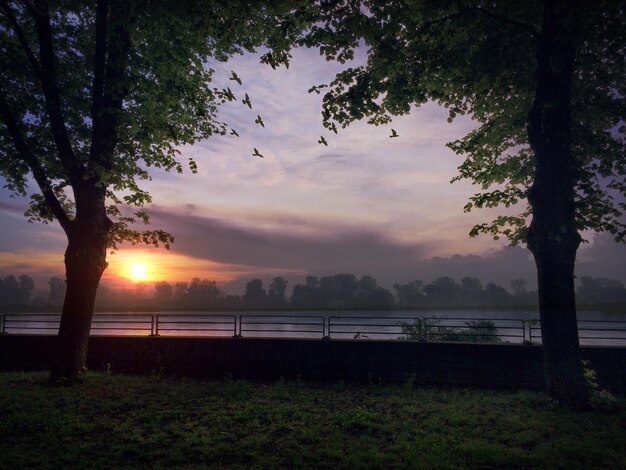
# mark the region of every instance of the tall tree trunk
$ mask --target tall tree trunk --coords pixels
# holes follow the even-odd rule
[[[95,233],[89,230],[76,230],[68,236],[68,245],[65,256],[67,287],[57,342],[56,355],[53,359],[51,374],[51,381],[73,383],[79,379],[85,366],[87,350],[96,294],[101,275],[106,267],[106,232],[99,231]]]
[[[544,356],[544,370],[548,395],[575,408],[585,406],[588,400],[580,356],[575,304],[574,269],[576,254],[581,239],[575,224],[575,189],[576,164],[572,155],[570,142],[571,124],[571,88],[575,57],[575,19],[567,0],[545,0],[542,33],[538,39],[536,88],[533,107],[529,115],[528,130],[529,140],[535,156],[535,180],[528,196],[534,214],[528,233],[528,245],[535,258],[538,276],[540,315]]]

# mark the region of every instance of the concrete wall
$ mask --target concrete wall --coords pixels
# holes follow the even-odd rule
[[[104,370],[108,367],[117,372],[146,373],[158,371],[168,374],[197,377],[222,377],[227,374],[237,377],[253,379],[300,378],[310,380],[337,381],[370,381],[403,382],[411,380],[417,384],[432,385],[453,385],[486,388],[512,388],[543,389],[542,352],[539,346],[503,344],[449,343],[424,343],[399,341],[343,340],[194,338],[142,337],[91,337],[87,365],[92,370]],[[47,369],[57,337],[45,336],[0,335],[0,370],[26,370]],[[584,358],[590,360],[602,386],[614,391],[626,392],[626,348],[586,347],[581,350]]]

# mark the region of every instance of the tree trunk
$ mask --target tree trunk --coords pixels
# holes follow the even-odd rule
[[[533,216],[528,235],[528,245],[535,258],[538,276],[540,315],[544,356],[544,370],[548,395],[573,407],[584,407],[588,401],[579,349],[575,302],[574,269],[576,254],[581,239],[575,224],[575,189],[576,163],[572,155],[570,142],[571,124],[571,87],[575,57],[575,18],[567,1],[546,0],[541,34],[538,39],[536,88],[533,107],[529,115],[528,128],[529,140],[535,156],[535,177],[529,196]]]
[[[51,374],[51,381],[58,382],[73,383],[80,379],[86,363],[86,357],[96,294],[99,282],[106,265],[106,233],[101,231],[94,235],[93,231],[83,230],[76,230],[68,236],[68,245],[65,256],[67,286],[65,298],[57,340],[56,355],[53,359]]]

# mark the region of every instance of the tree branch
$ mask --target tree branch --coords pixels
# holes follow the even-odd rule
[[[72,223],[52,189],[52,185],[46,174],[44,169],[30,150],[19,128],[18,122],[5,98],[4,93],[0,89],[0,115],[8,130],[15,149],[18,155],[29,167],[44,197],[54,216],[55,216],[66,233],[70,230]]]
[[[112,16],[116,23],[109,32],[110,36],[106,41],[106,64],[103,77],[101,111],[98,124],[98,131],[94,130],[94,137],[90,151],[90,162],[94,160],[109,170],[112,164],[113,153],[118,137],[119,113],[122,109],[124,100],[128,93],[128,86],[125,82],[125,71],[128,63],[130,46],[130,37],[128,28],[129,18],[129,3],[123,2],[113,2],[112,8],[116,10]],[[100,11],[101,4],[97,7]]]
[[[94,75],[92,87],[92,105],[91,109],[92,127],[92,146],[90,152],[90,158],[97,147],[102,135],[101,116],[103,112],[103,96],[105,75],[107,38],[106,37],[107,32],[108,0],[99,0],[97,5],[95,25],[95,41],[94,64]]]
[[[508,17],[494,13],[482,7],[476,6],[471,6],[467,8],[470,10],[475,11],[493,19],[507,23],[518,27],[527,32],[536,40],[539,36],[539,32],[534,28],[530,25]]]
[[[40,53],[40,60],[42,72],[40,76],[43,93],[45,98],[46,108],[50,122],[53,138],[61,161],[71,180],[79,184],[81,180],[81,171],[72,148],[62,111],[61,101],[58,88],[58,82],[49,12],[48,5],[45,0],[37,0],[34,13]]]
[[[41,78],[41,67],[34,54],[27,40],[23,30],[19,24],[15,15],[6,1],[7,0],[2,0],[0,3],[18,39],[21,46],[36,74]]]

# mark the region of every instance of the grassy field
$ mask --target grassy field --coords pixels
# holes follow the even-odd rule
[[[1,373],[0,378],[0,468],[175,468],[283,468],[597,468],[626,469],[626,413],[622,396],[619,409],[611,413],[570,411],[552,404],[544,395],[530,392],[496,392],[455,389],[447,390],[381,385],[324,385],[287,381],[261,384],[242,381],[198,381],[179,379],[89,374],[84,383],[72,388],[47,387],[45,373]]]

